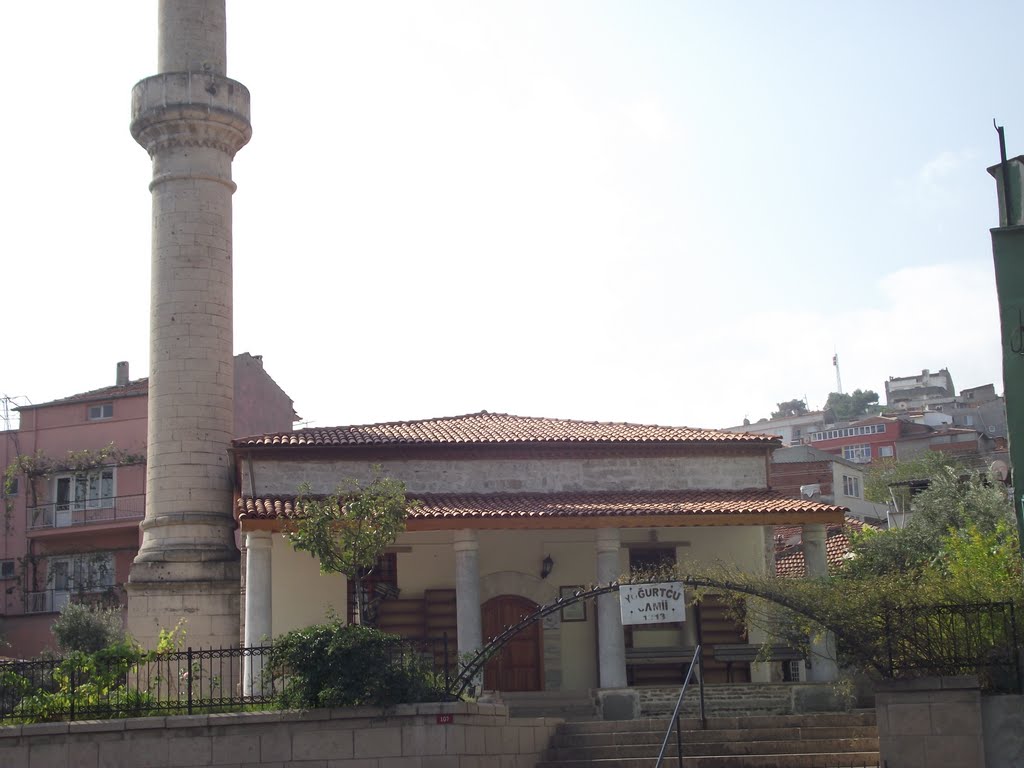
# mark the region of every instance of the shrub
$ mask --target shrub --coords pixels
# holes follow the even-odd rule
[[[414,651],[403,638],[361,625],[348,625],[335,618],[327,623],[289,632],[275,641],[271,653],[271,666],[276,676],[284,679],[278,704],[286,708],[340,707],[364,705],[386,707],[401,703],[443,700],[444,692],[434,675],[431,664]]]
[[[77,651],[89,654],[119,643],[124,640],[124,632],[121,611],[117,608],[93,606],[69,602],[62,609],[52,628],[53,633],[59,649],[66,654]]]

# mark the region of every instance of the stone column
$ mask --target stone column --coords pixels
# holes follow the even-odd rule
[[[233,434],[232,268],[232,158],[251,136],[248,90],[226,76],[225,0],[161,0],[159,8],[159,74],[139,82],[133,89],[131,133],[152,158],[152,248],[146,508],[141,546],[129,576],[129,630],[143,645],[152,646],[160,629],[173,627],[183,618],[188,646],[236,646],[239,632],[239,556],[233,540],[232,477],[227,453]]]
[[[603,594],[597,598],[598,625],[599,629],[598,645],[599,651],[599,684],[601,688],[622,688],[627,686],[624,639],[618,592]],[[618,580],[621,569],[619,556],[620,548],[620,538],[618,529],[598,529],[596,547],[597,555],[597,581],[600,586]]]
[[[454,538],[457,617],[457,642],[460,655],[478,651],[482,646],[482,624],[480,595],[479,544],[476,532],[472,530],[460,530],[455,532]]]
[[[268,531],[250,531],[245,533],[246,559],[245,628],[244,646],[249,647],[268,645],[272,638],[272,533]],[[261,674],[264,666],[264,657],[246,656],[245,661],[243,689],[246,695],[259,694],[262,690]]]
[[[808,578],[828,578],[826,526],[822,524],[804,524],[802,531],[803,550]],[[808,673],[808,679],[817,682],[832,682],[838,677],[835,647],[835,638],[830,632],[811,640],[811,667]]]

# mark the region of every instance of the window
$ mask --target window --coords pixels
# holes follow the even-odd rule
[[[849,497],[860,498],[860,478],[852,476],[843,475],[843,489],[844,495]]]
[[[367,624],[375,621],[380,605],[384,600],[397,598],[399,594],[397,564],[397,553],[384,553],[378,559],[371,571],[363,577],[361,582],[364,602],[367,614],[364,618]],[[350,622],[355,623],[358,610],[354,581],[350,579],[347,583],[347,592],[349,616]]]
[[[629,565],[631,573],[637,571],[649,573],[668,567],[676,566],[676,547],[644,548],[629,548]]]
[[[98,592],[114,586],[114,554],[101,552],[53,557],[48,560],[48,586],[56,592]]]
[[[973,415],[969,414],[964,416],[964,426],[974,426],[974,420]]]
[[[867,435],[886,432],[886,423],[880,423],[871,425],[843,428],[810,433],[810,441],[814,442],[842,438],[846,437]]]
[[[894,456],[894,450],[893,446],[879,446],[878,453],[879,457],[890,458]]]
[[[55,476],[54,494],[55,512],[79,511],[85,509],[99,509],[113,507],[115,495],[114,468],[104,468],[85,472]]]
[[[3,488],[5,496],[16,496],[19,491],[19,477],[11,477]]]
[[[15,577],[15,561],[11,559],[9,560],[4,560],[0,561],[0,579],[7,579]]]
[[[113,417],[113,403],[106,403],[102,404],[89,406],[88,411],[88,420],[96,420],[109,419]]]
[[[860,444],[858,445],[851,445],[843,446],[843,457],[850,461],[858,463],[866,463],[871,461],[871,446],[868,444]]]

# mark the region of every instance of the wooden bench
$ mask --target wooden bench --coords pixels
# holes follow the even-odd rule
[[[684,678],[695,653],[695,647],[689,646],[681,646],[659,647],[637,647],[625,649],[625,660],[628,675],[630,667],[637,666],[668,665],[679,664]]]
[[[727,682],[733,682],[732,665],[736,663],[746,663],[776,661],[792,661],[805,659],[805,653],[784,644],[775,644],[767,646],[748,644],[721,644],[713,647],[712,656],[717,661],[726,662]]]

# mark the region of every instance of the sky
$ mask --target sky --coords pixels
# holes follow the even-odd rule
[[[993,383],[1003,390],[989,228],[998,225],[995,182],[984,170],[1000,159],[993,118],[1006,127],[1009,156],[1024,153],[1024,99],[1019,90],[1021,5],[1010,2],[717,2],[568,0],[331,2],[228,0],[228,74],[251,90],[253,138],[234,161],[234,351],[258,354],[308,426],[323,426],[430,418],[485,410],[531,416],[721,428],[768,415],[778,402],[801,397],[817,408],[837,386],[833,355],[838,354],[843,388],[883,390],[885,379],[948,367],[957,388]],[[0,54],[5,94],[0,220],[6,348],[0,367],[0,395],[34,404],[115,383],[115,363],[129,360],[133,379],[147,374],[151,164],[129,133],[131,86],[156,72],[156,0],[113,0],[99,4],[56,0],[0,6]]]

